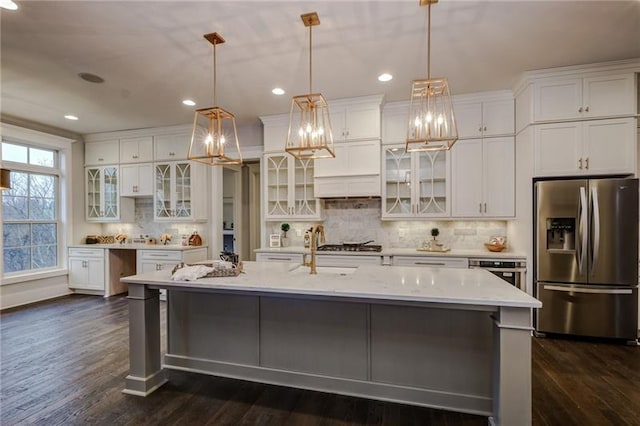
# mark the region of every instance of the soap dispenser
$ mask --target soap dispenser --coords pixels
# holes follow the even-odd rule
[[[311,237],[308,231],[307,231],[304,236],[304,248],[309,248],[310,246]]]

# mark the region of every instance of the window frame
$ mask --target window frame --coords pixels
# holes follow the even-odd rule
[[[6,123],[0,122],[0,131],[3,142],[41,149],[57,151],[56,167],[51,167],[7,161],[2,161],[0,149],[0,167],[12,170],[22,170],[33,173],[56,175],[58,181],[56,193],[57,201],[56,207],[57,215],[57,266],[49,268],[33,269],[8,273],[4,272],[4,260],[0,262],[0,286],[15,284],[68,274],[67,263],[67,248],[72,236],[73,221],[72,206],[72,145],[75,139],[59,136]],[[2,203],[0,203],[0,223],[4,224],[2,217]],[[2,238],[0,238],[0,251],[4,251]]]

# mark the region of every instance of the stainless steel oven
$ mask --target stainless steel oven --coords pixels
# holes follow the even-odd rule
[[[526,261],[522,260],[484,259],[469,259],[469,268],[481,269],[485,269],[513,285],[519,289],[525,291],[524,287],[526,280]]]

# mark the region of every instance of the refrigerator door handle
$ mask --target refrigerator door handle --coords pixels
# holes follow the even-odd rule
[[[596,187],[591,187],[592,213],[593,235],[592,252],[592,256],[590,269],[591,275],[594,275],[598,259],[599,248],[600,232],[600,219],[599,206],[598,193]]]
[[[576,293],[606,294],[633,294],[633,289],[608,289],[586,288],[578,288],[565,286],[543,285],[544,290],[556,291]]]
[[[587,196],[585,187],[580,187],[579,221],[578,226],[578,241],[576,253],[579,273],[583,275],[583,268],[587,247],[587,240],[585,237],[585,228],[587,224]]]

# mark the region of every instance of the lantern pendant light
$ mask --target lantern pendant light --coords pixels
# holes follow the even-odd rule
[[[197,161],[210,165],[235,165],[243,163],[236,130],[235,115],[216,105],[216,46],[225,42],[224,38],[217,32],[203,35],[213,46],[213,107],[197,109],[195,113],[194,123],[188,158]],[[237,151],[237,157],[228,156],[226,150],[234,144]]]
[[[420,0],[420,5],[428,5],[427,20],[427,79],[413,80],[409,110],[409,119],[406,143],[406,151],[445,151],[450,149],[458,139],[458,134],[448,82],[446,78],[431,78],[430,71],[430,43],[431,5],[438,2],[438,0]]]
[[[301,15],[304,25],[309,28],[309,93],[292,97],[288,132],[285,151],[299,159],[308,159],[331,158],[335,157],[334,150],[334,145],[329,115],[328,103],[321,93],[313,93],[312,86],[312,27],[320,24],[319,18],[316,12]]]

